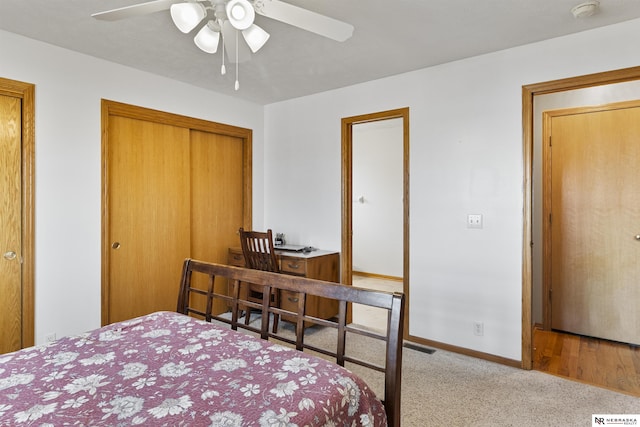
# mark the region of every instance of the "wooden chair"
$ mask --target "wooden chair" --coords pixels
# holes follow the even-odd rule
[[[279,273],[280,271],[274,248],[272,233],[270,228],[266,232],[250,231],[246,231],[240,227],[239,232],[242,250],[245,261],[245,267],[257,270]],[[263,289],[259,285],[253,284],[248,284],[247,295],[247,300],[253,302],[262,303],[263,299]],[[270,304],[275,307],[280,307],[280,291],[272,288],[270,300]],[[273,333],[277,333],[279,318],[279,314],[273,314]],[[245,311],[245,324],[248,325],[250,320],[251,308],[247,307]]]

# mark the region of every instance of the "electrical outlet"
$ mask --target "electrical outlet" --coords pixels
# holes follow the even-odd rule
[[[483,216],[480,214],[468,214],[467,219],[467,228],[483,229]]]
[[[483,336],[484,332],[484,326],[483,322],[477,322],[477,321],[473,323],[473,332],[475,336]]]
[[[51,343],[55,342],[57,338],[55,333],[52,333],[45,336],[46,343]]]

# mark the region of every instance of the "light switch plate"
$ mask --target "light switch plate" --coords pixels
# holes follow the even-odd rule
[[[467,219],[467,228],[483,229],[483,216],[480,214],[468,214]]]

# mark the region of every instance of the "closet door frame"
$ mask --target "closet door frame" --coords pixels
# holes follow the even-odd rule
[[[160,123],[195,130],[240,138],[243,142],[243,177],[244,181],[243,196],[244,207],[243,214],[243,228],[251,228],[252,224],[252,130],[248,129],[160,111],[138,106],[102,99],[101,104],[101,121],[102,133],[101,137],[102,163],[102,193],[101,268],[101,321],[103,325],[107,324],[109,311],[109,259],[111,248],[109,228],[109,194],[108,190],[109,140],[109,128],[110,118],[115,116]]]

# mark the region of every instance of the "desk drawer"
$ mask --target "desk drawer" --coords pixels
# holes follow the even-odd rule
[[[282,290],[280,296],[280,304],[282,309],[296,313],[298,310],[299,293],[285,290]]]
[[[296,258],[292,257],[288,257],[282,256],[280,268],[283,273],[305,276],[307,272],[307,264],[305,259]]]
[[[243,255],[244,254],[233,251],[229,251],[228,256],[228,264],[234,266],[240,267],[244,267],[245,265],[245,260]]]
[[[299,295],[297,292],[282,290],[280,296],[280,308],[294,313],[298,313],[298,309]],[[297,320],[295,316],[287,315],[282,315],[281,318],[282,320],[295,323]],[[304,326],[305,328],[313,325],[313,322],[304,322]]]

